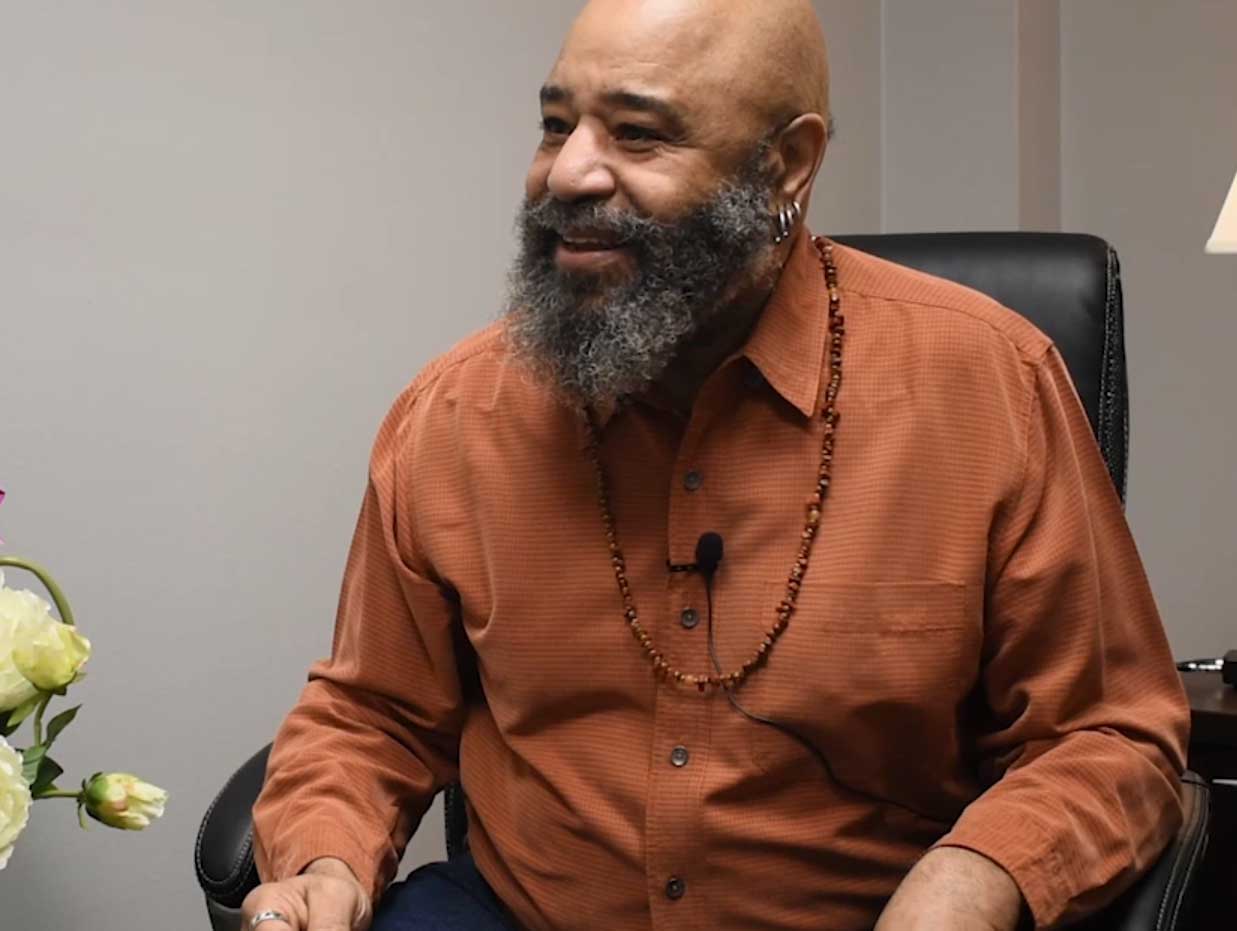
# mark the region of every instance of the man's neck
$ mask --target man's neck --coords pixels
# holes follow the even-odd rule
[[[716,315],[714,321],[681,349],[657,385],[678,412],[685,415],[690,413],[700,389],[712,373],[745,344],[771,297],[781,273],[765,277],[761,282],[750,286],[728,303],[726,309]]]

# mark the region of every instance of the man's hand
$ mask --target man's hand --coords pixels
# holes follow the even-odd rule
[[[942,847],[929,852],[905,878],[883,912],[874,931],[934,931],[945,928],[955,931],[1016,931],[1025,906],[1023,897],[1012,877],[990,859],[965,849]]]
[[[323,858],[312,863],[298,876],[288,880],[261,885],[252,891],[243,902],[241,929],[248,931],[253,917],[266,911],[276,911],[288,916],[288,922],[270,920],[262,923],[256,931],[368,931],[372,918],[372,906],[368,894],[346,864],[334,858]]]

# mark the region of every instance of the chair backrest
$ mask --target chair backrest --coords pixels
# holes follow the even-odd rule
[[[952,233],[840,236],[837,241],[874,255],[971,287],[988,295],[1030,320],[1057,344],[1086,409],[1114,483],[1124,501],[1128,460],[1128,385],[1124,339],[1122,293],[1118,259],[1113,249],[1101,239],[1085,235],[1025,233]]]

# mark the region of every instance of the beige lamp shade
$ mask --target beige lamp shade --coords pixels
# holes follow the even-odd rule
[[[1212,237],[1206,246],[1206,251],[1213,254],[1232,253],[1237,253],[1237,179],[1236,177],[1223,207]]]

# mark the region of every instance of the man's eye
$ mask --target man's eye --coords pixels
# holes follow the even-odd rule
[[[541,121],[540,127],[544,135],[548,137],[565,136],[569,134],[570,128],[564,120],[554,117],[544,117]]]
[[[623,124],[616,129],[615,138],[622,142],[639,144],[662,141],[663,137],[655,130],[646,127],[629,124]]]

